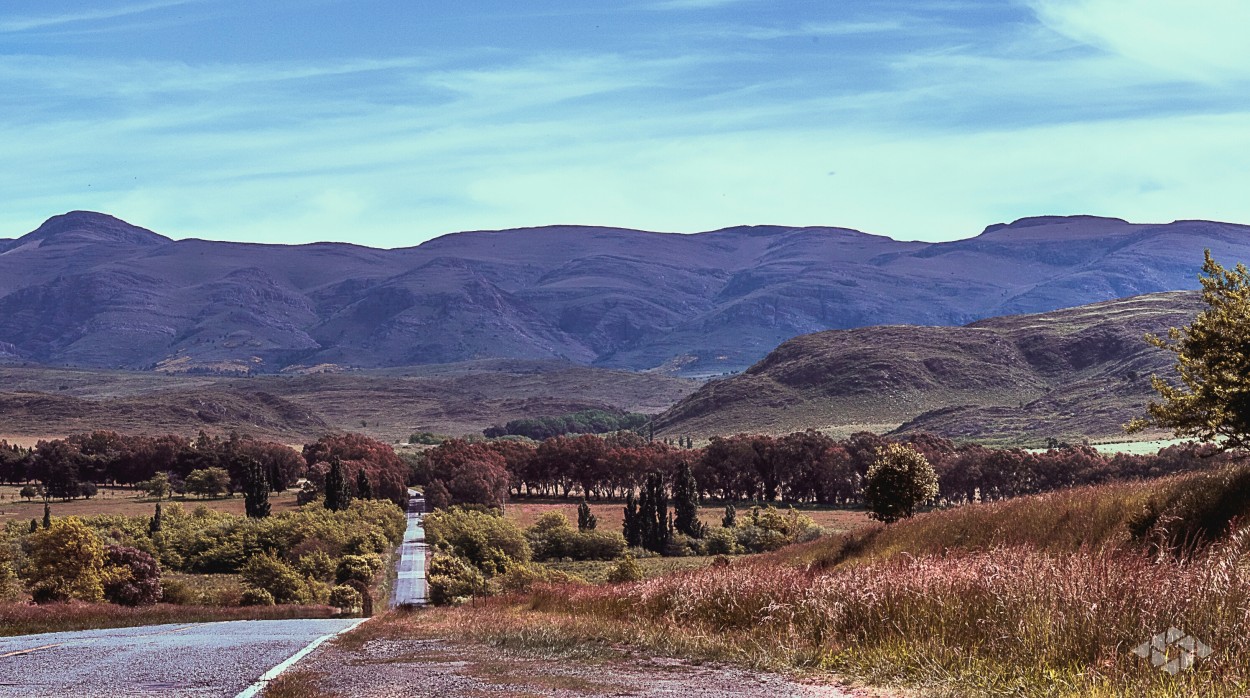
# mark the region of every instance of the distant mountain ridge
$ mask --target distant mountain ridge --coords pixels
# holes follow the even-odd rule
[[[899,433],[923,432],[982,441],[1100,438],[1123,436],[1122,425],[1145,412],[1145,404],[1155,396],[1149,378],[1156,374],[1172,380],[1174,356],[1145,342],[1144,335],[1188,324],[1202,307],[1198,291],[1151,294],[1038,314],[991,318],[960,327],[885,326],[821,332],[790,339],[739,376],[709,382],[656,419],[657,432],[667,435],[687,434],[702,437],[748,431],[784,433],[811,428],[850,431],[865,427],[887,430],[900,424]]]
[[[904,242],[842,228],[739,227],[688,235],[599,227],[563,226],[450,234],[413,247],[385,250],[335,242],[292,246],[172,239],[103,214],[75,212],[53,217],[30,234],[0,242],[0,362],[181,372],[269,373],[313,367],[370,368],[485,359],[554,359],[606,367],[710,376],[745,368],[791,337],[818,331],[887,324],[958,325],[997,315],[1038,312],[1145,293],[1196,288],[1203,248],[1230,262],[1246,259],[1250,244],[1247,226],[1203,221],[1148,225],[1088,216],[1031,218],[989,227],[977,237],[946,243]]]

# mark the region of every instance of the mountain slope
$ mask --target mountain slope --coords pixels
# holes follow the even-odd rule
[[[0,361],[177,372],[268,373],[323,364],[368,368],[500,358],[561,361],[632,370],[658,370],[702,377],[742,369],[790,337],[825,330],[888,324],[958,325],[1006,313],[1039,312],[1135,294],[1194,288],[1204,247],[1221,259],[1237,262],[1250,254],[1250,228],[1195,220],[1147,226],[1104,217],[1036,218],[993,226],[972,239],[936,244],[899,241],[840,228],[741,227],[688,235],[570,226],[450,234],[411,248],[383,250],[338,243],[284,246],[171,239],[100,213],[75,212],[53,218],[28,235],[0,244]]]
[[[926,431],[947,436],[988,440],[1018,438],[1106,436],[1119,435],[1121,425],[1141,413],[1152,392],[1149,375],[1172,375],[1171,355],[1144,343],[1142,335],[1189,323],[1200,307],[1199,295],[1190,291],[1146,295],[1041,314],[998,317],[959,327],[887,326],[809,334],[789,340],[741,375],[708,383],[656,420],[662,434],[710,435],[759,430],[781,432],[803,429],[905,424],[899,431]]]

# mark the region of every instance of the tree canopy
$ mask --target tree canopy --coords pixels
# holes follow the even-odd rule
[[[1203,266],[1202,297],[1206,306],[1187,327],[1170,329],[1165,338],[1147,334],[1146,341],[1176,355],[1176,369],[1181,385],[1174,385],[1158,375],[1152,377],[1152,384],[1161,399],[1147,405],[1148,416],[1131,421],[1125,428],[1130,432],[1139,432],[1152,427],[1170,428],[1177,437],[1190,437],[1214,443],[1225,449],[1243,449],[1250,446],[1250,271],[1241,263],[1229,271],[1215,261],[1208,249]]]

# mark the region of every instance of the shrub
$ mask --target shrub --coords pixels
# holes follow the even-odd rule
[[[529,591],[537,584],[585,584],[584,580],[572,574],[538,565],[517,563],[509,566],[505,572],[491,579],[488,586],[491,593],[525,593]]]
[[[196,603],[197,599],[195,592],[185,582],[175,579],[164,579],[161,585],[161,601],[165,603],[176,605],[192,605]],[[270,595],[270,602],[272,605],[272,598]]]
[[[552,511],[544,514],[525,534],[535,560],[608,560],[617,559],[624,551],[627,544],[621,533],[602,531],[596,529],[576,530],[566,516],[560,512]]]
[[[328,599],[329,605],[346,612],[356,611],[362,607],[363,598],[359,591],[352,587],[344,584],[340,584],[335,586],[330,590]]]
[[[75,516],[51,520],[49,527],[41,529],[29,535],[26,541],[28,550],[26,561],[19,573],[29,588],[37,603],[72,600],[98,601],[103,598],[103,574],[105,562],[105,547],[95,532]]]
[[[296,569],[306,577],[322,581],[327,581],[335,577],[337,570],[337,566],[333,558],[322,550],[314,550],[297,557],[295,565]]]
[[[703,539],[703,552],[707,555],[733,555],[741,553],[741,549],[734,531],[727,528],[710,529]]]
[[[364,555],[346,555],[339,561],[335,575],[336,582],[342,584],[352,580],[356,580],[366,585],[370,584],[376,575],[385,564],[381,556],[374,554]]]
[[[379,530],[370,530],[350,537],[344,551],[353,554],[379,554],[388,552],[393,546]]]
[[[250,557],[240,570],[240,575],[244,582],[252,586],[270,593],[275,603],[282,604],[295,604],[306,603],[310,600],[311,594],[303,577],[293,568],[280,558],[266,552]]]
[[[248,606],[271,606],[275,605],[275,600],[273,595],[268,591],[264,589],[252,587],[248,587],[244,589],[239,605]]]
[[[524,535],[515,524],[496,513],[488,513],[460,508],[435,511],[424,518],[427,541],[435,548],[445,553],[462,558],[488,577],[503,572],[511,562],[528,562],[531,558],[531,551]]]
[[[162,595],[160,569],[155,559],[147,553],[134,548],[109,544],[106,550],[103,589],[104,598],[111,603],[128,606],[150,605],[160,600]]]
[[[641,568],[637,563],[632,556],[628,555],[618,561],[611,571],[608,576],[608,581],[614,583],[621,583],[639,581],[644,578]]]
[[[444,605],[460,603],[486,591],[486,581],[481,571],[461,557],[439,551],[433,555],[430,561],[428,576],[428,582],[431,604]]]

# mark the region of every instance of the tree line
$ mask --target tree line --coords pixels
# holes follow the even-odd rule
[[[900,441],[924,456],[937,474],[941,500],[951,503],[996,500],[1089,484],[1153,477],[1214,466],[1231,458],[1212,445],[1174,445],[1151,455],[1103,454],[1088,446],[1061,445],[1042,451],[990,448],[923,434],[891,439],[866,431],[838,440],[813,430],[778,436],[742,434],[715,438],[699,449],[652,442],[628,431],[603,436],[556,436],[537,443],[514,440],[476,442],[449,440],[414,457],[413,482],[425,486],[428,500],[436,507],[462,502],[499,506],[510,496],[606,499],[623,499],[646,488],[649,474],[658,473],[671,483],[687,468],[701,497],[729,501],[812,503],[830,505],[861,503],[864,480],[870,466],[887,446]]]
[[[60,439],[40,441],[28,450],[0,440],[0,482],[12,484],[32,483],[31,492],[46,499],[70,499],[93,495],[99,485],[139,486],[158,498],[177,492],[206,496],[253,491],[252,501],[261,501],[257,488],[279,492],[294,486],[300,477],[308,478],[300,497],[310,499],[326,494],[326,477],[336,466],[340,472],[334,498],[386,499],[404,505],[411,470],[390,445],[358,434],[327,435],[298,451],[281,443],[260,440],[234,434],[224,437],[200,434],[194,439],[170,435],[156,437],[128,435],[107,431],[96,431]]]

